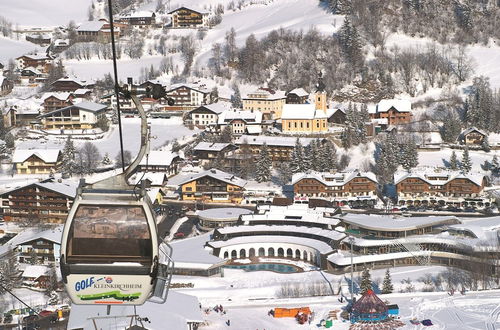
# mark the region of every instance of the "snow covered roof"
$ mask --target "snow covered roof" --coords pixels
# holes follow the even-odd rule
[[[172,257],[176,266],[183,264],[194,264],[207,265],[204,267],[208,267],[222,263],[224,260],[210,253],[210,249],[206,249],[205,246],[206,242],[210,240],[211,232],[205,234],[189,238],[171,242],[170,244],[173,250]]]
[[[33,60],[51,60],[53,59],[45,54],[37,55],[39,54],[25,54],[27,55],[23,55],[15,59],[19,59],[23,57],[26,57]]]
[[[69,92],[48,92],[43,94],[42,93],[41,99],[44,101],[50,97],[53,97],[59,100],[66,100],[73,94]]]
[[[230,103],[224,102],[216,102],[218,103],[206,104],[208,105],[203,105],[191,111],[191,112],[195,112],[198,110],[203,108],[213,112],[213,113],[217,114],[221,114],[221,113],[230,109]]]
[[[253,213],[253,211],[248,209],[242,208],[213,208],[211,209],[203,210],[198,212],[198,216],[203,219],[227,220],[237,220],[240,215],[249,214]]]
[[[56,39],[54,42],[54,46],[68,46],[69,44],[69,39]]]
[[[16,186],[15,188],[9,189],[0,193],[2,195],[24,188],[32,185],[36,185],[43,188],[50,190],[54,192],[62,194],[72,198],[76,196],[76,190],[78,185],[76,182],[68,181],[64,183],[56,182],[52,179],[48,179],[40,182],[34,182],[20,186]]]
[[[195,12],[199,14],[210,14],[207,12],[203,12],[195,10],[190,8],[185,7],[182,7],[178,8],[168,13],[169,14],[175,13],[176,12],[182,9],[184,9]]]
[[[294,236],[267,235],[265,236],[247,236],[231,238],[226,240],[218,241],[211,241],[207,243],[207,245],[216,248],[220,248],[229,247],[242,244],[255,243],[279,243],[299,245],[310,247],[315,249],[319,252],[323,254],[327,254],[333,252],[333,248],[325,242],[314,239],[307,238]]]
[[[14,242],[16,245],[21,245],[28,242],[35,240],[43,239],[54,243],[61,244],[62,237],[63,225],[61,225],[53,229],[49,229],[39,232],[27,232],[25,235],[24,232],[18,236]]]
[[[298,96],[298,97],[302,97],[307,96],[310,94],[307,92],[302,88],[297,88],[288,92],[287,94],[294,94]]]
[[[46,163],[56,163],[59,157],[61,151],[58,149],[16,149],[12,157],[12,163],[22,163],[26,160],[32,156],[36,156],[42,160]]]
[[[414,230],[420,228],[432,226],[457,224],[461,222],[454,216],[439,216],[417,217],[406,217],[400,216],[357,214],[346,214],[337,218],[343,222],[353,226],[376,231],[387,231],[394,232]]]
[[[228,110],[219,114],[218,123],[219,125],[223,125],[228,123],[234,120],[244,120],[247,124],[250,123],[258,124],[262,122],[262,113],[258,111],[236,111]]]
[[[331,208],[309,208],[308,205],[302,204],[293,204],[288,206],[275,206],[273,205],[265,207],[259,207],[259,213],[255,214],[243,215],[241,218],[245,224],[249,224],[253,222],[276,221],[282,221],[285,225],[287,222],[315,224],[325,224],[335,226],[341,221],[331,216],[335,210]]]
[[[263,100],[261,99],[270,100],[274,100],[285,99],[286,97],[286,92],[282,91],[276,91],[272,89],[268,88],[260,88],[256,90],[247,94],[243,99],[243,100],[248,99],[252,99]]]
[[[498,236],[500,232],[500,217],[499,216],[495,217],[491,217],[471,220],[467,221],[463,221],[459,224],[449,226],[450,229],[465,231],[467,231],[471,233],[479,239],[484,240],[490,240],[494,244],[496,239],[498,243]]]
[[[203,177],[208,176],[221,181],[225,182],[229,184],[238,186],[243,188],[246,184],[248,182],[232,174],[221,171],[217,169],[209,169],[211,170],[204,171],[200,173],[194,174],[188,177],[178,184],[181,185]]]
[[[268,136],[262,135],[256,136],[242,135],[236,139],[235,144],[238,145],[244,144],[245,142],[251,145],[257,145],[262,146],[264,143],[269,146],[280,146],[293,148],[295,146],[297,139],[296,137],[278,136]],[[308,146],[312,142],[317,139],[311,138],[299,138],[300,143],[304,146]]]
[[[146,164],[150,166],[170,166],[176,157],[180,157],[178,153],[171,152],[170,150],[164,151],[160,150],[156,150],[154,151],[150,151],[148,158],[144,157],[143,157],[140,163],[141,166],[146,166]]]
[[[77,31],[91,31],[96,32],[100,30],[108,22],[102,21],[89,21],[82,23],[77,29]]]
[[[228,234],[241,233],[264,232],[270,235],[276,232],[280,232],[279,235],[283,235],[283,232],[287,232],[292,233],[291,237],[300,233],[319,236],[329,239],[337,241],[343,239],[346,235],[337,231],[324,229],[316,227],[297,226],[289,225],[243,225],[239,226],[233,226],[220,228],[216,229],[219,233],[223,235]]]
[[[97,103],[84,100],[84,101],[62,108],[40,115],[40,118],[46,117],[69,109],[77,108],[81,110],[90,112],[97,113],[104,111],[107,109],[107,105]]]
[[[22,275],[23,278],[36,279],[48,273],[49,269],[47,266],[39,265],[28,265],[25,269]]]
[[[391,108],[395,108],[398,112],[410,112],[411,110],[411,103],[409,100],[391,99],[384,99],[379,102],[375,107],[369,107],[369,112],[372,113],[388,112]]]
[[[246,131],[249,133],[247,134],[258,134],[262,133],[262,127],[259,125],[249,125],[246,127]]]
[[[132,184],[136,184],[141,180],[148,180],[150,181],[152,186],[159,186],[163,185],[164,181],[166,181],[167,175],[165,172],[140,172],[141,171],[134,173],[134,174],[129,180]]]
[[[485,175],[480,173],[469,173],[465,174],[459,171],[445,170],[440,169],[436,168],[414,168],[411,172],[401,171],[394,173],[394,183],[397,184],[404,180],[408,178],[416,178],[420,179],[429,184],[434,185],[444,185],[455,179],[467,179],[469,180],[478,186],[481,186]]]
[[[293,175],[292,180],[292,186],[298,182],[303,179],[315,179],[317,180],[326,186],[342,186],[346,184],[355,178],[360,177],[366,178],[376,183],[377,183],[376,175],[371,172],[362,172],[355,170],[356,171],[331,173],[327,172],[317,172],[297,173]]]
[[[141,10],[143,11],[136,11],[122,15],[119,17],[123,19],[134,18],[151,17],[155,16],[155,13],[151,11]]]
[[[39,70],[35,68],[30,66],[31,67],[27,67],[23,69],[22,68],[22,72],[26,71],[30,71],[36,75],[40,75],[42,74]]]
[[[199,142],[193,149],[193,151],[215,151],[219,152],[225,148],[231,145],[230,143],[221,143],[203,142]]]
[[[210,93],[210,91],[203,86],[200,86],[196,84],[191,84],[182,83],[178,84],[175,84],[171,85],[169,90],[166,91],[166,93],[169,93],[182,87],[184,87],[206,94]]]
[[[108,313],[108,306],[104,305],[78,305],[72,304],[67,327],[69,329],[80,329],[89,330],[97,328],[102,329],[122,329],[129,328],[131,321],[136,321],[130,315],[137,315],[143,320],[147,318],[150,321],[144,325],[149,329],[166,329],[168,324],[168,329],[183,330],[190,330],[188,322],[203,323],[203,316],[199,307],[199,300],[194,296],[178,292],[174,290],[169,290],[167,301],[163,304],[157,304],[148,301],[142,305],[137,306],[127,305],[113,305],[109,307],[109,316]]]
[[[305,119],[314,119],[316,114],[315,104],[284,104],[281,117],[282,120]]]
[[[337,108],[329,108],[331,109],[327,109],[327,114],[325,115],[329,118],[335,114],[335,113],[340,112],[344,114],[345,114],[345,111],[343,109]]]
[[[462,137],[470,133],[475,131],[476,132],[484,136],[488,136],[488,135],[485,131],[478,129],[475,127],[470,127],[461,132],[460,136]]]
[[[92,90],[90,89],[84,88],[80,88],[78,89],[73,92],[72,91],[73,95],[84,95],[90,92],[92,92]]]

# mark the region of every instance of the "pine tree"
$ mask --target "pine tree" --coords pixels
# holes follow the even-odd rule
[[[488,138],[486,135],[483,140],[481,145],[483,150],[486,152],[490,152],[491,150],[491,148],[489,144]]]
[[[369,271],[368,268],[364,268],[364,269],[361,276],[361,285],[360,283],[361,294],[363,294],[369,290],[373,289],[372,288],[372,285],[371,276]]]
[[[470,172],[472,168],[472,165],[471,160],[469,155],[469,151],[467,147],[464,150],[461,163],[461,171],[466,174]]]
[[[346,15],[343,24],[338,33],[340,44],[345,55],[348,60],[351,64],[355,65],[363,61],[362,49],[362,45],[360,37],[358,32],[356,28],[352,23],[349,15]]]
[[[30,259],[30,261],[29,259],[31,265],[36,265],[38,262],[38,256],[35,249],[31,249],[29,253]]]
[[[77,172],[76,154],[76,150],[70,136],[68,136],[64,148],[62,152],[62,160],[60,170],[64,177],[71,176]]]
[[[389,294],[393,292],[394,288],[392,282],[390,273],[389,269],[387,269],[385,275],[382,285],[382,294]]]
[[[292,177],[292,173],[291,171],[289,162],[280,162],[282,163],[278,163],[277,169],[278,173],[278,178],[279,182],[281,185],[285,185],[289,183],[291,181]]]
[[[418,164],[418,153],[416,144],[413,138],[411,140],[404,143],[401,149],[401,162],[400,162],[402,166],[405,170],[410,171],[410,169],[416,167]]]
[[[9,149],[13,149],[15,146],[15,139],[13,135],[10,132],[5,135],[5,146]]]
[[[223,143],[231,143],[234,137],[233,138],[233,134],[232,129],[230,125],[226,125],[221,132],[220,136],[219,137],[218,142]]]
[[[238,86],[236,85],[233,87],[234,93],[231,97],[231,104],[233,108],[240,109],[243,107],[242,102],[240,91]]]
[[[112,163],[108,153],[105,153],[105,154],[102,160],[102,164],[105,165],[110,165]]]
[[[399,154],[399,147],[397,142],[392,134],[389,134],[384,141],[379,144],[380,152],[376,160],[377,173],[380,179],[380,182],[385,184],[393,182],[393,176],[398,167],[400,163]]]
[[[493,175],[498,175],[498,174],[500,171],[500,163],[496,154],[495,153],[492,160],[491,171]]]
[[[459,166],[457,156],[455,152],[456,151],[452,151],[452,154],[449,162],[450,166],[450,169],[455,170],[457,170]]]
[[[328,141],[327,140],[322,147],[320,145],[320,161],[321,171],[327,172],[333,170],[337,169],[337,158],[336,151],[335,147],[332,142]],[[320,143],[319,140],[318,143]]]
[[[305,167],[304,166],[304,152],[303,147],[299,139],[297,138],[295,146],[293,151],[292,151],[290,167],[293,174],[297,173],[301,173],[304,172]]]
[[[256,180],[259,182],[266,182],[271,180],[272,161],[270,157],[266,143],[264,143],[260,152],[259,157],[257,161],[256,172]]]

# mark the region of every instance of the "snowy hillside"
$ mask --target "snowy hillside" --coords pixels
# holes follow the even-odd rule
[[[28,26],[47,27],[65,25],[71,20],[78,21],[84,20],[87,16],[87,11],[93,0],[52,0],[48,1],[38,0],[2,0],[0,3],[0,15],[6,18],[12,22],[14,27],[17,25],[22,26]]]
[[[32,43],[22,40],[14,40],[4,37],[0,36],[0,62],[7,64],[8,60],[12,58],[15,58],[24,54],[30,52],[37,50],[43,52],[44,50]]]

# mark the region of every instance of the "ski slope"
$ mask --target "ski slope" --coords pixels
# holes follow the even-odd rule
[[[24,54],[34,51],[38,51],[41,53],[45,53],[45,50],[30,42],[23,40],[15,40],[8,38],[0,36],[0,63],[7,65],[10,58],[14,59]]]

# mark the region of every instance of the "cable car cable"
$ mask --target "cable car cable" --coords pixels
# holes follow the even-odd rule
[[[125,166],[124,153],[123,140],[121,120],[121,112],[119,98],[119,94],[120,88],[118,82],[118,77],[116,56],[116,52],[114,30],[113,14],[112,5],[112,0],[108,0],[108,10],[110,22],[111,40],[112,52],[113,60],[114,82],[114,87],[116,102],[117,113],[119,130],[120,150],[122,167],[123,172],[125,172]]]
[[[5,291],[7,292],[15,298],[32,311],[38,316],[40,316],[39,313],[26,303],[21,299],[18,297],[10,290],[2,284],[0,282],[0,288]]]

